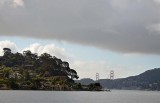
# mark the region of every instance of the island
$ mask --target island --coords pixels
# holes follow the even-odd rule
[[[78,79],[79,77],[77,74],[76,70],[70,68],[69,64],[67,61],[63,61],[60,59],[47,53],[44,53],[39,56],[35,53],[33,53],[29,50],[25,51],[22,52],[24,53],[12,53],[11,49],[9,48],[4,48],[4,55],[0,57],[0,89],[3,90],[51,90],[64,90],[68,91],[75,90],[97,90],[101,89],[101,85],[97,83],[88,85],[87,87],[82,86],[80,83],[76,83],[75,84],[74,79]]]

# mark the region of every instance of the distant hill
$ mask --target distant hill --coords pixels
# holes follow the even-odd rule
[[[94,82],[98,82],[104,87],[102,88],[117,89],[132,89],[147,90],[160,90],[160,68],[156,68],[154,69],[148,70],[143,73],[140,74],[135,76],[131,76],[126,78],[122,78],[113,80],[107,79],[101,79],[97,81],[95,81],[91,79],[88,78],[84,79],[86,78],[76,81],[77,82],[78,82],[84,85],[87,85]]]
[[[146,71],[143,73],[136,76],[132,76],[125,78],[112,80],[106,79],[102,79],[98,81],[104,88],[117,89],[140,89],[155,90],[160,90],[160,68],[156,68],[151,70]]]
[[[149,70],[137,76],[138,77],[144,80],[144,81],[148,81],[151,82],[156,81],[156,82],[160,81],[160,68],[154,68],[156,69]]]
[[[96,82],[92,79],[88,78],[84,78],[80,80],[76,80],[75,82],[77,83],[81,83],[83,85],[90,85],[88,84]]]

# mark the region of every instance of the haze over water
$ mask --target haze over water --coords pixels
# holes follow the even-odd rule
[[[160,92],[154,91],[145,91],[119,90],[114,90],[111,92],[87,92],[67,91],[10,91],[6,90],[8,91],[0,91],[0,103],[160,103],[160,97],[159,99]]]

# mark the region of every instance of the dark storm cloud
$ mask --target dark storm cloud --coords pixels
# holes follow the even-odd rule
[[[22,0],[2,0],[0,3],[0,35],[18,36],[22,36],[36,38],[53,39],[58,40],[62,40],[70,42],[75,43],[92,46],[118,52],[125,53],[131,53],[154,54],[160,54],[160,1],[158,0]]]

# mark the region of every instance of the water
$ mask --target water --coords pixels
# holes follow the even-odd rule
[[[111,92],[83,92],[69,91],[65,92],[61,91],[0,91],[0,103],[160,103],[160,92],[152,91],[137,91],[119,90],[114,90]]]

